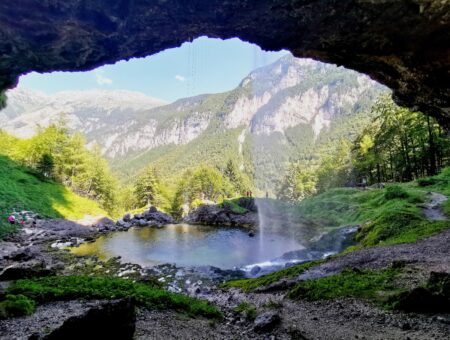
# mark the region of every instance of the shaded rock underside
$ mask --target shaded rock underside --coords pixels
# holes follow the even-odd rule
[[[0,5],[0,90],[14,87],[20,75],[31,71],[46,72],[57,70],[85,70],[124,59],[147,56],[169,48],[180,46],[184,42],[203,35],[225,39],[235,37],[257,44],[267,50],[289,49],[296,57],[308,57],[345,66],[367,74],[391,88],[398,103],[423,111],[440,119],[446,126],[450,126],[450,1],[420,0],[295,0],[225,1],[177,0],[139,1],[117,0],[23,0],[19,1],[3,1]]]

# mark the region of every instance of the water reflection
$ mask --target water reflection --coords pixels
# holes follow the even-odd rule
[[[123,261],[148,266],[164,263],[173,263],[183,266],[191,266],[210,265],[228,269],[237,266],[241,266],[271,260],[289,251],[296,250],[302,248],[299,242],[294,238],[266,232],[262,235],[258,233],[255,238],[250,238],[245,230],[234,228],[226,228],[188,225],[184,224],[169,225],[161,229],[157,229],[149,227],[141,228],[133,228],[126,232],[119,232],[97,239],[94,243],[84,244],[77,248],[70,249],[74,253],[80,255],[95,255],[102,259],[106,259],[116,256],[121,256]]]

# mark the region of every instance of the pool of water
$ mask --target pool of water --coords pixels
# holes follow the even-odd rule
[[[201,226],[182,224],[164,226],[166,227],[159,229],[150,227],[132,228],[125,232],[117,232],[98,238],[94,243],[87,243],[70,250],[74,253],[80,255],[95,255],[102,259],[107,259],[112,257],[121,256],[123,262],[135,263],[144,266],[151,266],[164,263],[172,263],[182,266],[199,266],[208,265],[228,269],[271,260],[278,257],[287,252],[304,248],[294,237],[272,233],[258,233],[253,237],[249,237],[247,231],[238,228]]]

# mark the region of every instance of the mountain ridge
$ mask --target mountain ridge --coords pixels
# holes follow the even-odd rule
[[[206,94],[180,99],[170,104],[141,108],[139,100],[126,109],[123,104],[116,110],[114,102],[96,106],[89,97],[68,99],[64,102],[87,102],[71,112],[75,117],[73,127],[79,127],[90,144],[98,143],[102,148],[103,152],[111,161],[112,166],[127,177],[132,176],[149,162],[161,168],[165,172],[176,174],[200,162],[206,162],[221,167],[228,157],[235,159],[243,170],[249,173],[256,172],[268,173],[263,168],[271,156],[279,173],[285,162],[311,157],[306,154],[324,143],[330,130],[335,131],[334,122],[346,124],[354,118],[363,116],[378,95],[387,90],[367,76],[337,66],[325,64],[309,59],[299,59],[286,55],[269,65],[254,70],[233,90],[216,94]],[[17,123],[33,117],[32,113],[21,115],[7,124],[6,128],[14,131]],[[13,97],[12,107],[27,107],[28,103],[14,103]],[[344,134],[340,132],[333,139]],[[268,157],[268,150],[274,154]]]

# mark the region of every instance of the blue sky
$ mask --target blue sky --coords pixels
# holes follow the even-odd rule
[[[206,93],[216,93],[230,90],[237,86],[242,79],[254,69],[271,63],[287,53],[286,51],[274,52],[262,51],[258,46],[243,42],[238,39],[222,40],[202,37],[191,43],[185,43],[179,48],[166,50],[155,55],[139,59],[133,59],[127,62],[121,61],[113,65],[107,65],[88,72],[56,72],[45,74],[31,73],[20,78],[19,86],[37,90],[50,94],[65,90],[116,89],[123,89],[142,92],[150,96],[170,102],[180,98]]]

